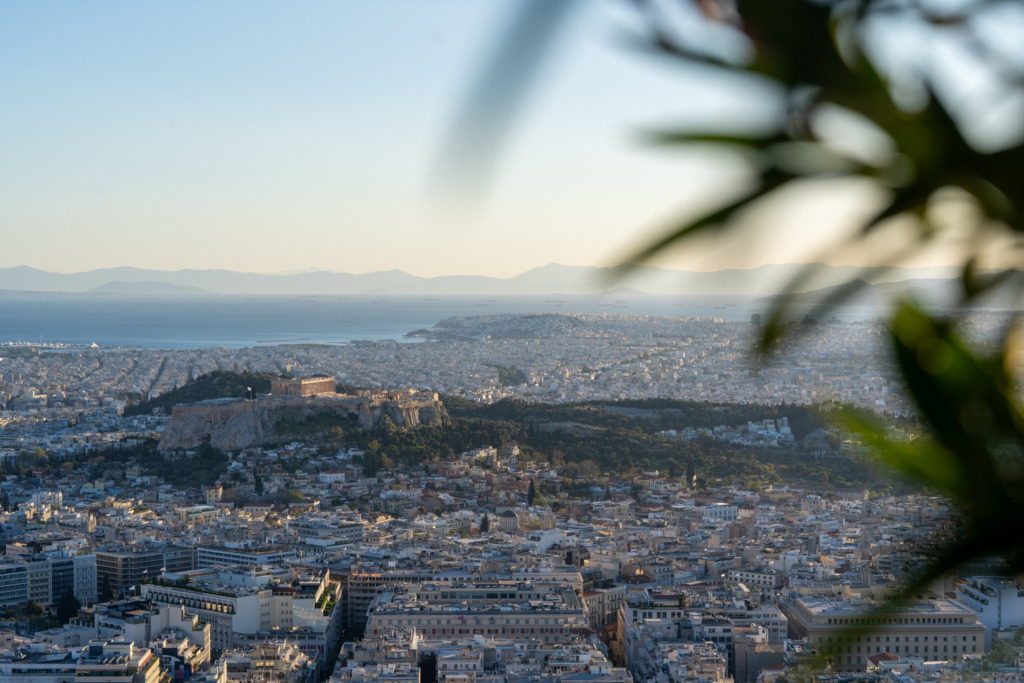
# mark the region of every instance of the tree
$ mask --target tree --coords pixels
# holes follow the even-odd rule
[[[38,602],[29,599],[24,606],[24,614],[28,617],[33,617],[42,616],[44,609]]]
[[[73,617],[77,616],[79,610],[81,606],[79,601],[74,595],[72,591],[68,590],[58,601],[56,605],[56,616],[61,625],[68,623]]]
[[[487,513],[485,513],[481,521],[479,530],[481,534],[489,532],[490,525],[489,518]]]
[[[375,477],[380,467],[380,459],[376,450],[367,450],[363,455],[362,472],[365,477]]]
[[[692,456],[688,460],[686,474],[686,482],[687,487],[692,488],[696,485],[696,475],[694,463]]]
[[[105,574],[101,583],[98,598],[98,602],[110,602],[114,597],[109,574]]]
[[[531,478],[529,485],[527,496],[527,501],[529,506],[533,506],[535,502],[536,498],[536,489],[534,480]]]
[[[257,474],[254,477],[254,492],[257,496],[261,496],[264,491],[264,485],[262,477]]]

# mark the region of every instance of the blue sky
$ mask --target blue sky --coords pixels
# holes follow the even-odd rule
[[[723,88],[704,73],[683,71],[627,49],[618,38],[632,20],[620,2],[585,2],[521,116],[491,192],[477,211],[452,214],[429,201],[424,186],[443,136],[516,2],[512,0],[376,0],[297,1],[55,2],[0,3],[0,222],[4,236],[0,267],[26,265],[66,272],[121,265],[168,269],[213,267],[269,273],[314,268],[360,272],[397,268],[420,275],[479,274],[510,276],[547,262],[610,265],[681,213],[692,212],[735,190],[745,180],[736,163],[700,152],[667,152],[638,145],[638,131],[679,120],[759,111],[769,105],[754,92]],[[834,193],[810,192],[798,214],[777,211],[778,230],[757,241],[676,255],[664,265],[705,269],[794,260],[813,252],[827,225],[872,199],[863,187]]]

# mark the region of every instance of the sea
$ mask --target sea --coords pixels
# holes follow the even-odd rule
[[[765,314],[769,306],[746,297],[673,297],[646,295],[626,297],[564,296],[426,297],[418,296],[241,296],[221,295],[183,296],[140,296],[69,294],[0,294],[0,344],[31,344],[165,349],[240,348],[289,344],[343,344],[364,340],[392,340],[410,343],[422,342],[421,338],[407,338],[408,332],[432,327],[448,317],[534,313],[577,313],[688,316],[748,322],[753,314]],[[837,310],[837,317],[848,320],[866,319],[883,313],[876,308],[846,307]]]

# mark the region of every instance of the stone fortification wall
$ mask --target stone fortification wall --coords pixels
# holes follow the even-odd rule
[[[426,392],[413,389],[388,390],[374,389],[357,389],[355,395],[359,397],[380,401],[395,400],[411,400],[432,401],[436,402],[440,400],[438,392]]]
[[[237,415],[249,412],[253,409],[255,401],[239,401],[219,404],[177,405],[172,407],[172,419],[183,419],[189,416],[198,415],[210,421],[217,422],[224,422]]]
[[[266,396],[254,401],[243,401],[227,404],[175,406],[170,421],[162,434],[159,446],[160,450],[176,450],[194,448],[206,443],[223,450],[234,450],[261,445],[268,445],[294,440],[293,436],[276,432],[280,420],[299,422],[317,414],[332,413],[343,419],[354,420],[364,429],[375,429],[386,416],[398,426],[441,425],[447,415],[440,401],[428,398],[393,399],[376,396],[372,398],[332,394],[308,397],[290,396]]]

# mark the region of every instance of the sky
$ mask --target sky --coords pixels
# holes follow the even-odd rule
[[[474,274],[509,277],[543,264],[613,265],[674,223],[742,189],[747,178],[737,160],[705,151],[656,149],[641,142],[642,131],[723,116],[777,116],[770,99],[757,88],[727,88],[707,74],[664,63],[627,46],[623,36],[635,22],[623,2],[583,2],[520,114],[487,195],[469,207],[451,207],[429,191],[444,138],[519,0],[298,0],[294,2],[251,0],[0,3],[0,227],[3,232],[0,267],[26,265],[62,273],[125,265],[156,269],[213,268],[272,273],[319,269],[353,272],[399,269],[418,275]],[[880,199],[870,188],[821,186],[799,188],[767,213],[772,229],[666,256],[658,265],[702,270],[807,260]],[[831,262],[858,261],[852,255],[831,257]],[[911,265],[944,262],[941,254]]]

